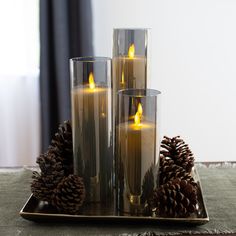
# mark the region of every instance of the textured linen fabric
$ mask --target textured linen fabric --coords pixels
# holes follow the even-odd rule
[[[66,222],[62,223],[53,222],[49,223],[39,223],[28,221],[20,217],[19,212],[22,207],[30,195],[30,191],[31,171],[26,169],[4,171],[0,171],[0,235],[8,236],[17,235],[59,235],[63,236],[68,235],[150,235],[167,235],[190,234],[217,234],[236,233],[236,168],[229,166],[211,168],[201,165],[198,169],[202,185],[206,205],[210,218],[210,222],[201,226],[192,226],[172,224],[170,225],[158,224],[112,223],[108,223],[104,222],[100,223],[89,222],[73,223]]]

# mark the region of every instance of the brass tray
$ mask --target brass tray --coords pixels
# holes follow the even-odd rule
[[[112,208],[100,208],[99,205],[94,205],[92,209],[90,208],[83,210],[83,214],[79,215],[74,215],[64,214],[58,213],[56,209],[52,206],[44,202],[37,200],[32,194],[29,198],[21,210],[19,214],[24,218],[28,220],[35,221],[75,221],[79,222],[86,221],[96,221],[109,222],[107,221],[120,222],[122,221],[127,222],[131,222],[160,223],[167,222],[178,223],[182,223],[198,225],[204,224],[208,222],[209,218],[207,210],[204,202],[202,190],[200,181],[198,173],[195,167],[192,172],[192,176],[198,185],[198,200],[197,211],[191,216],[187,218],[170,218],[155,216],[157,217],[145,216],[125,216],[117,214]]]

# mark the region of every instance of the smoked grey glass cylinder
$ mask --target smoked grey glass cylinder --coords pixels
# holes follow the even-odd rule
[[[118,91],[118,109],[116,131],[116,166],[117,170],[116,187],[117,207],[120,214],[137,215],[147,213],[147,207],[150,202],[154,188],[156,187],[158,173],[159,141],[159,126],[157,100],[160,93],[159,91],[150,89],[130,89],[126,90]]]
[[[116,112],[117,98],[117,93],[119,90],[131,88],[140,89],[146,89],[148,86],[149,80],[148,82],[149,54],[149,47],[150,29],[113,29],[113,47],[112,70],[113,94],[113,111]]]
[[[93,203],[110,204],[113,199],[112,190],[113,192],[113,160],[112,137],[112,117],[111,104],[112,100],[111,79],[111,59],[102,57],[83,57],[81,58],[74,58],[70,59],[71,91],[72,113],[73,152],[74,156],[74,173],[82,177],[84,181],[86,190],[86,196],[85,201],[88,203]]]

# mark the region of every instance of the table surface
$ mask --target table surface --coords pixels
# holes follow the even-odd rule
[[[26,168],[16,169],[0,169],[0,235],[7,236],[18,235],[42,235],[44,236],[51,235],[120,235],[125,236],[132,235],[159,235],[200,234],[204,235],[211,234],[236,234],[236,164],[219,164],[210,165],[198,164],[197,167],[201,180],[204,196],[210,219],[210,222],[202,226],[172,225],[139,224],[109,223],[96,223],[92,222],[70,223],[38,223],[25,220],[19,216],[19,212],[22,207],[30,195],[30,186],[32,171]]]

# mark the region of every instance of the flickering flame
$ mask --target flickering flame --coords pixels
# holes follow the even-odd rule
[[[121,83],[123,86],[125,82],[124,81],[124,70],[122,69],[121,82]]]
[[[136,125],[140,125],[141,121],[141,119],[143,111],[141,103],[139,103],[138,106],[137,111],[134,117],[134,124]]]
[[[138,112],[136,112],[134,119],[135,126],[136,125],[140,125],[141,120],[140,122],[140,116]]]
[[[135,48],[134,44],[131,44],[128,51],[128,57],[132,59],[133,57],[134,59],[135,52]]]
[[[141,118],[143,111],[141,103],[139,103],[138,106],[137,112],[138,112]]]
[[[94,73],[90,72],[89,77],[89,85],[90,89],[94,89],[95,87],[94,79],[93,74]]]

